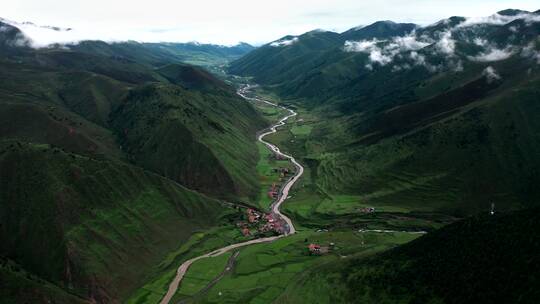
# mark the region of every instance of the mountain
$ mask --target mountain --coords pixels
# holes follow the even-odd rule
[[[0,18],[0,52],[4,52],[8,49],[12,48],[14,46],[22,47],[27,45],[28,43],[27,39],[19,29],[5,22],[5,20]]]
[[[170,254],[182,246],[188,249],[194,244],[187,242],[197,233],[205,233],[230,224],[231,217],[238,216],[238,211],[222,200],[249,203],[261,194],[255,169],[259,156],[255,140],[256,132],[267,124],[247,101],[237,96],[234,89],[202,68],[182,63],[183,57],[169,52],[159,52],[138,43],[113,44],[97,41],[83,42],[77,45],[33,49],[31,43],[13,43],[19,39],[30,41],[17,27],[2,23],[0,35],[0,200],[0,295],[5,303],[121,303],[149,281],[151,276],[172,262]]]
[[[260,129],[264,128],[264,123],[256,120],[259,116],[249,104],[239,100],[234,91],[223,91],[220,86],[217,91],[207,91],[202,97],[200,91],[184,90],[175,85],[151,84],[131,91],[126,97],[123,104],[111,114],[112,126],[117,134],[119,142],[132,161],[157,172],[193,189],[222,198],[235,199],[242,198],[246,200],[255,199],[258,194],[257,190],[259,186],[253,177],[258,157],[257,151],[254,147],[254,134]]]
[[[536,206],[540,201],[540,193],[535,186],[540,180],[539,146],[538,125],[535,118],[540,112],[537,104],[540,75],[540,20],[537,13],[508,12],[483,18],[452,17],[425,27],[417,27],[412,33],[404,30],[401,36],[374,36],[358,41],[343,39],[336,45],[268,62],[273,54],[285,54],[299,48],[300,42],[271,49],[270,45],[263,46],[231,64],[230,71],[252,77],[287,103],[309,113],[311,134],[301,139],[290,134],[281,142],[298,155],[302,155],[316,178],[318,187],[323,193],[357,195],[367,204],[384,205],[398,204],[419,211],[434,211],[460,215],[473,214],[488,209],[491,202],[509,209]],[[265,73],[253,68],[258,61],[275,68]]]
[[[184,63],[196,65],[211,69],[239,58],[256,48],[246,43],[238,43],[237,45],[229,46],[192,42],[186,43],[140,43],[135,41],[113,42],[86,40],[73,43],[75,29],[69,28],[61,28],[54,26],[42,26],[29,22],[20,23],[0,18],[0,26],[4,29],[0,35],[18,35],[18,39],[5,37],[0,37],[2,41],[11,41],[10,44],[16,44],[41,48],[59,47],[68,48],[80,53],[95,55],[101,55],[135,62],[151,66],[162,65],[169,63]],[[41,37],[50,37],[51,33],[61,41],[65,39],[65,42],[55,43],[44,41]],[[31,36],[27,36],[26,31],[36,36],[34,41]]]
[[[497,303],[534,303],[540,301],[540,294],[536,287],[539,283],[538,272],[538,258],[534,253],[540,250],[540,237],[525,232],[534,230],[540,221],[540,210],[532,209],[508,214],[488,215],[478,216],[452,224],[392,250],[368,258],[350,257],[337,263],[322,266],[301,277],[289,290],[293,291],[279,302],[294,303],[301,301],[324,303],[476,303],[482,302]]]
[[[264,122],[251,106],[237,96],[232,88],[200,68],[174,62],[161,66],[154,67],[121,57],[63,48],[19,50],[22,54],[0,60],[2,67],[0,74],[3,80],[0,106],[6,114],[0,134],[5,138],[19,138],[33,142],[54,144],[73,152],[96,154],[125,158],[145,167],[166,175],[161,168],[167,168],[178,182],[197,184],[197,190],[207,193],[219,193],[224,197],[237,194],[246,199],[258,194],[252,174],[258,157],[253,140],[255,132],[264,126]],[[190,167],[175,157],[183,157],[172,137],[164,142],[162,127],[169,130],[169,136],[177,136],[178,140],[184,138],[207,152],[195,155],[190,164],[201,163],[199,167]],[[148,160],[140,154],[164,155],[154,154],[158,148],[164,153],[174,153],[176,162],[166,166]],[[204,168],[219,172],[220,182],[211,181],[203,182],[200,169]],[[143,120],[141,116],[146,118],[146,125],[134,125],[134,118],[140,124]],[[157,141],[160,145],[145,146],[141,144]],[[201,180],[193,179],[192,176],[200,176]],[[27,83],[35,83],[29,89]],[[170,117],[163,122],[162,117]],[[244,152],[242,158],[236,156]]]
[[[341,34],[328,31],[312,31],[296,37],[292,36],[286,36],[278,40],[263,46],[253,51],[231,64],[229,71],[234,74],[254,76],[257,82],[265,84],[276,84],[299,81],[303,81],[309,76],[305,74],[316,70],[327,63],[338,60],[334,57],[340,56],[344,44],[347,40],[358,39],[383,39],[409,33],[417,27],[413,24],[394,23],[389,21],[381,21],[364,27],[352,29]]]
[[[209,68],[220,65],[226,64],[230,61],[237,59],[256,48],[244,42],[234,46],[225,46],[209,44],[191,43],[141,43],[133,41],[126,42],[108,43],[100,41],[83,41],[76,44],[68,44],[67,47],[80,52],[84,52],[93,54],[97,53],[108,56],[113,56],[151,65],[161,65],[172,62],[192,64]]]
[[[340,41],[339,34],[332,32],[318,30],[309,32],[297,37],[293,36],[287,36],[259,48],[249,53],[238,60],[230,67],[229,72],[241,75],[257,75],[257,81],[264,83],[274,83],[273,78],[278,78],[285,82],[289,75],[297,76],[301,71],[314,65],[318,56],[329,48],[339,45]]]
[[[395,23],[391,21],[379,21],[367,26],[358,28],[354,28],[349,30],[345,32],[340,35],[343,40],[359,40],[382,39],[389,38],[397,36],[404,36],[410,33],[417,28],[417,24],[407,23]]]
[[[524,10],[514,9],[507,9],[497,12],[498,15],[505,16],[516,16],[522,14],[529,14],[530,12]]]

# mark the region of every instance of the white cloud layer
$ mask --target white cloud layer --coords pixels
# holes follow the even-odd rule
[[[521,54],[523,57],[527,57],[532,59],[536,61],[537,64],[540,64],[540,50],[538,50],[535,46],[538,42],[540,45],[540,38],[538,38],[536,43],[533,41],[522,50]]]
[[[497,72],[492,66],[488,66],[483,72],[483,75],[487,78],[488,82],[491,82],[502,79],[501,78],[501,77]]]
[[[470,61],[485,62],[491,62],[504,60],[509,58],[515,53],[512,47],[508,47],[504,49],[490,48],[484,52],[476,56],[472,57],[468,57]]]
[[[414,32],[404,37],[396,37],[386,40],[378,40],[346,41],[343,50],[347,52],[359,52],[369,54],[369,61],[365,68],[372,70],[374,64],[387,65],[393,62],[396,57],[409,60],[408,62],[393,66],[391,71],[399,71],[405,69],[409,69],[413,66],[422,66],[433,72],[440,70],[444,68],[457,72],[464,71],[463,62],[467,60],[477,62],[492,62],[505,60],[516,54],[531,58],[540,63],[540,51],[538,51],[534,42],[525,47],[510,44],[504,47],[498,47],[493,43],[481,37],[483,32],[475,29],[471,30],[466,28],[475,25],[503,25],[518,19],[524,20],[529,26],[540,21],[540,16],[533,14],[520,14],[516,16],[504,16],[496,14],[485,18],[471,18],[451,28],[431,33],[432,25],[424,28],[428,31],[421,35]],[[476,56],[467,56],[463,53],[456,51],[456,37],[460,37],[462,43],[474,44],[482,49]],[[427,54],[444,56],[446,60],[442,63],[436,65],[429,63],[426,59]],[[449,18],[435,23],[439,24],[443,23],[448,24]],[[511,31],[519,31],[516,25]],[[434,41],[430,36],[437,37]],[[491,79],[495,77],[490,74]]]
[[[297,35],[316,28],[341,31],[363,24],[369,24],[379,20],[393,20],[397,22],[413,22],[421,24],[428,24],[452,15],[471,16],[485,16],[510,7],[528,10],[538,10],[538,0],[438,0],[436,4],[426,0],[382,0],[377,2],[352,0],[272,0],[232,0],[226,1],[204,0],[155,0],[151,1],[123,0],[101,0],[83,1],[61,0],[14,0],[2,2],[0,17],[18,21],[30,21],[42,25],[50,25],[73,28],[73,31],[57,33],[29,32],[33,40],[40,45],[55,42],[77,41],[87,39],[98,39],[111,41],[130,40],[153,42],[165,41],[174,42],[196,41],[223,44],[234,44],[241,41],[257,44],[273,41],[287,35]]]
[[[443,33],[442,33],[439,40],[436,45],[439,50],[444,53],[449,55],[453,55],[455,50],[455,40],[452,39],[452,33],[451,31],[447,31]]]
[[[415,51],[423,48],[429,45],[431,43],[417,40],[414,31],[412,34],[402,37],[395,37],[389,40],[379,40],[375,39],[366,41],[346,41],[344,47],[345,52],[360,52],[369,54],[369,58],[372,63],[377,63],[381,65],[385,65],[390,63],[395,59],[393,58],[402,52],[409,51]]]
[[[527,23],[536,22],[540,22],[540,15],[523,14],[519,14],[514,16],[510,16],[495,14],[485,17],[468,17],[465,21],[458,25],[458,27],[467,27],[481,24],[496,25],[503,25],[509,23],[518,19],[524,19]]]
[[[280,47],[287,46],[291,45],[297,42],[298,41],[298,37],[295,37],[291,39],[284,39],[275,41],[271,43],[270,42],[270,46],[276,47]]]

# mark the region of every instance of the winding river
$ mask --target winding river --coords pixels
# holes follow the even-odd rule
[[[285,125],[288,119],[297,115],[295,111],[259,98],[246,96],[253,87],[248,85],[240,88],[237,92],[237,94],[247,100],[254,102],[262,102],[272,106],[280,108],[289,112],[289,115],[282,118],[279,122],[264,130],[258,135],[258,141],[262,143],[276,154],[288,159],[295,165],[297,169],[294,176],[286,182],[286,183],[281,189],[278,197],[271,206],[271,212],[275,218],[280,218],[286,223],[284,234],[277,236],[255,239],[248,241],[229,245],[206,254],[188,260],[179,266],[176,276],[170,284],[167,292],[159,304],[168,304],[176,292],[185,274],[191,265],[198,260],[205,258],[218,256],[234,249],[254,244],[271,242],[296,232],[295,228],[290,218],[280,212],[280,206],[287,200],[291,188],[297,182],[304,172],[303,166],[298,163],[293,156],[285,154],[276,146],[264,140],[264,137],[277,132],[277,128]]]

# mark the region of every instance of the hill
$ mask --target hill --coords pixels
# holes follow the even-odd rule
[[[234,92],[224,91],[206,91],[202,97],[200,91],[183,90],[177,86],[159,84],[145,86],[131,91],[122,104],[111,116],[113,127],[124,150],[134,162],[175,180],[191,188],[223,198],[234,199],[253,199],[257,196],[259,187],[254,177],[258,154],[255,148],[253,134],[265,126],[262,122],[255,119],[259,116],[251,106],[237,97]]]
[[[202,68],[185,64],[179,54],[160,52],[139,44],[109,44],[102,42],[88,42],[73,46],[54,46],[36,49],[17,27],[2,23],[0,42],[0,195],[0,294],[5,303],[121,303],[169,267],[173,267],[186,255],[170,256],[181,248],[191,253],[214,247],[191,249],[200,245],[192,240],[195,235],[217,233],[239,213],[220,198],[248,203],[260,193],[255,167],[258,157],[254,133],[267,124],[256,111],[230,87]],[[248,46],[241,46],[235,53],[242,52]],[[15,38],[29,43],[13,43]]]
[[[536,303],[540,298],[540,294],[537,289],[538,281],[538,258],[535,254],[540,248],[540,239],[532,232],[540,221],[540,212],[537,208],[508,214],[486,215],[478,216],[455,223],[394,249],[366,258],[350,258],[339,263],[328,264],[313,270],[287,289],[287,296],[282,297],[280,303],[295,303],[299,300],[306,301],[315,300],[319,303],[475,303],[483,302],[496,303]]]
[[[234,89],[201,68],[179,63],[179,57],[158,66],[153,66],[141,59],[141,55],[130,47],[121,51],[132,56],[120,56],[117,49],[122,45],[111,45],[101,42],[89,42],[78,45],[85,50],[59,48],[35,49],[11,46],[19,53],[0,59],[2,82],[0,96],[3,118],[0,134],[5,138],[16,138],[37,143],[54,144],[71,152],[99,155],[129,160],[203,192],[224,197],[246,200],[254,198],[259,192],[256,182],[254,168],[258,156],[254,142],[255,132],[264,127],[264,122],[248,103],[235,94]],[[198,148],[178,153],[178,141],[193,142]],[[161,152],[156,154],[155,146],[140,147],[141,142],[158,141],[158,138],[168,140],[159,142]],[[222,182],[205,181],[206,173],[198,170],[209,170]],[[168,115],[177,126],[173,127],[166,121],[160,126],[154,122]],[[130,130],[134,120],[148,123],[135,130]],[[149,102],[134,102],[152,98],[152,109]],[[207,151],[200,154],[190,154],[194,151]],[[156,159],[148,161],[148,153]],[[196,159],[185,159],[188,154]],[[156,96],[149,96],[148,92],[154,92]],[[167,175],[164,168],[171,171]],[[164,133],[164,127],[170,131]],[[104,51],[112,48],[111,52]]]
[[[0,255],[20,264],[31,276],[27,276],[28,283],[44,280],[52,288],[45,292],[37,290],[45,299],[56,299],[55,293],[61,288],[77,298],[100,302],[115,302],[127,296],[143,283],[148,272],[196,231],[218,225],[228,210],[218,202],[182,187],[175,183],[157,175],[118,161],[96,159],[71,153],[43,144],[28,144],[17,141],[3,141],[0,150],[0,195],[1,236]],[[15,299],[31,298],[35,293],[19,285],[8,293]],[[11,280],[9,276],[1,278],[12,284]],[[2,271],[6,271],[5,262]]]

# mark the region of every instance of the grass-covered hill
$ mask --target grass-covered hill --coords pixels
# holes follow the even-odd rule
[[[2,23],[0,33],[0,294],[1,303],[116,303],[124,301],[161,271],[165,264],[174,267],[170,253],[180,248],[189,249],[191,237],[229,223],[229,216],[237,211],[218,199],[248,202],[260,193],[255,167],[259,155],[255,141],[255,132],[265,126],[265,122],[249,103],[236,95],[234,89],[201,68],[184,64],[181,56],[172,52],[166,56],[149,46],[90,42],[75,46],[54,46],[35,50],[26,36],[15,27]]]
[[[296,60],[304,62],[318,61],[307,69],[301,65],[289,67],[288,82],[279,74],[265,75],[261,78],[250,70],[244,72],[259,80],[284,101],[299,108],[305,119],[297,127],[308,128],[306,133],[291,132],[279,140],[297,155],[303,156],[318,187],[314,193],[324,198],[329,194],[355,195],[364,205],[401,206],[410,210],[433,211],[462,215],[487,210],[492,202],[503,208],[517,208],[534,206],[540,202],[540,193],[536,186],[540,181],[540,141],[537,122],[540,78],[540,21],[538,13],[504,11],[481,20],[453,17],[401,36],[372,37],[364,40],[343,42],[340,46],[321,51],[315,57],[307,53]],[[272,48],[281,53],[303,42],[299,40],[294,44]],[[246,66],[241,59],[230,67],[234,72]],[[254,60],[257,50],[246,56]]]
[[[256,49],[231,64],[229,72],[233,74],[255,76],[256,81],[262,83],[275,83],[277,78],[282,82],[291,81],[302,72],[311,68],[316,64],[316,58],[329,49],[340,44],[340,38],[338,34],[331,32],[315,30],[297,37],[293,36],[286,36],[279,40]]]
[[[233,89],[203,69],[178,62],[178,58],[155,67],[138,52],[139,45],[132,50],[126,46],[120,54],[128,53],[131,57],[108,52],[111,47],[115,52],[119,45],[112,46],[103,42],[87,42],[95,47],[83,51],[61,47],[38,49],[11,46],[13,53],[0,59],[1,70],[0,103],[3,118],[0,133],[4,138],[16,138],[38,143],[54,144],[73,152],[109,156],[129,160],[204,192],[226,197],[254,198],[257,193],[254,167],[258,156],[254,142],[255,132],[264,127],[264,122],[249,104],[236,95]],[[221,182],[205,180],[206,176],[216,176]],[[193,145],[181,146],[177,142],[193,142]],[[157,148],[152,142],[159,144],[160,153],[155,153]],[[134,120],[140,124],[133,126]]]
[[[450,225],[392,250],[367,258],[351,257],[338,263],[327,264],[312,270],[290,286],[282,297],[280,303],[314,302],[321,303],[537,303],[540,299],[540,293],[537,287],[540,282],[538,257],[536,253],[540,250],[540,239],[534,231],[540,222],[540,211],[535,208],[516,212],[477,216]]]
[[[200,91],[185,90],[176,86],[161,84],[152,84],[131,91],[122,104],[112,115],[113,127],[118,132],[118,139],[123,149],[134,162],[179,182],[191,188],[220,197],[254,199],[258,192],[259,186],[253,176],[258,159],[258,154],[253,142],[255,138],[245,135],[254,134],[265,126],[255,119],[258,115],[249,104],[237,99],[234,92],[219,90],[215,91],[209,90],[202,95]]]
[[[10,281],[22,276],[30,284],[37,284],[35,280],[45,280],[47,284],[80,298],[105,303],[115,302],[127,296],[143,283],[149,271],[195,232],[217,225],[229,211],[217,201],[189,190],[161,176],[119,161],[97,159],[68,152],[43,144],[29,144],[18,141],[3,141],[0,150],[0,240],[0,253],[3,257],[15,262],[30,276],[16,274],[0,279],[8,281],[0,287],[1,292],[17,299],[32,298],[33,291]],[[2,271],[11,270],[4,265]],[[11,284],[18,285],[11,290]]]

